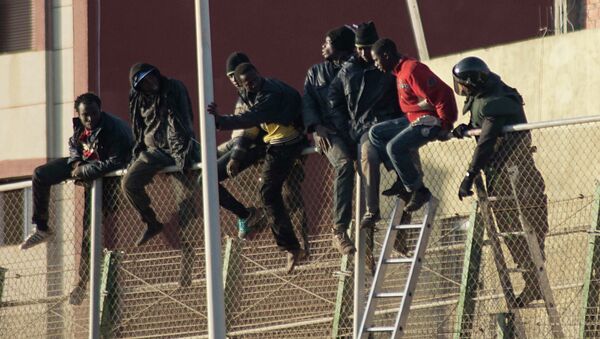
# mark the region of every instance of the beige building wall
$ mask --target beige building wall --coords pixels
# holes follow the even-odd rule
[[[530,122],[569,118],[580,116],[600,115],[600,109],[594,99],[600,91],[600,29],[590,29],[557,36],[551,36],[515,43],[470,51],[431,60],[427,62],[431,69],[450,85],[452,85],[451,68],[461,59],[468,56],[476,56],[482,58],[495,73],[499,74],[509,86],[517,88],[524,98],[526,104],[525,109]],[[456,96],[460,113],[465,98]],[[467,122],[467,117],[460,117],[460,122]]]

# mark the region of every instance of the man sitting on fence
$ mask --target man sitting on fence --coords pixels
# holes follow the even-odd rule
[[[125,196],[139,213],[147,228],[136,243],[139,247],[161,232],[164,226],[158,220],[155,212],[150,206],[150,198],[146,191],[146,187],[158,172],[169,166],[176,166],[178,172],[172,174],[174,187],[179,203],[179,224],[184,228],[198,214],[193,199],[193,194],[197,185],[194,180],[197,175],[188,170],[190,166],[199,161],[200,156],[192,125],[193,117],[191,102],[186,87],[181,81],[163,76],[156,67],[148,64],[139,63],[132,66],[130,70],[131,91],[129,97],[129,108],[135,143],[133,150],[133,159],[122,181],[122,188]]]
[[[475,177],[483,170],[485,174],[487,192],[490,197],[497,197],[497,201],[493,202],[494,215],[500,232],[522,232],[516,202],[512,197],[517,197],[523,213],[523,217],[534,230],[543,256],[544,242],[548,228],[547,198],[545,194],[545,182],[535,165],[531,143],[531,133],[527,131],[502,134],[503,127],[527,122],[523,107],[523,100],[517,90],[506,85],[499,76],[491,72],[483,60],[475,57],[467,57],[453,67],[454,87],[456,94],[466,96],[463,112],[471,112],[469,124],[462,124],[452,131],[455,137],[461,138],[467,135],[467,131],[474,128],[481,129],[471,163],[457,193],[460,199],[473,194],[472,187]],[[524,271],[523,276],[525,286],[521,294],[517,297],[516,304],[522,307],[534,300],[542,298],[537,282],[535,269],[526,240],[522,235],[503,237],[515,263]],[[515,186],[513,189],[508,170],[512,167],[517,169]]]
[[[82,241],[77,284],[70,294],[69,303],[74,304],[80,304],[85,294],[85,287],[89,279],[90,233],[91,209],[91,182],[109,172],[124,167],[129,160],[133,140],[130,129],[127,123],[109,113],[101,111],[101,100],[94,93],[85,93],[76,98],[74,107],[79,116],[73,119],[73,135],[69,140],[69,150],[70,156],[53,160],[35,169],[32,180],[33,206],[33,222],[36,226],[35,230],[21,245],[21,249],[25,250],[48,240],[53,233],[48,225],[49,215],[48,211],[51,186],[68,179],[75,179],[76,184],[84,186],[84,207]]]
[[[293,229],[289,215],[283,201],[282,192],[283,184],[307,143],[299,125],[301,99],[299,93],[288,85],[278,80],[262,77],[251,63],[242,63],[235,69],[235,77],[242,87],[241,95],[248,104],[248,110],[239,114],[223,116],[218,115],[217,105],[211,102],[207,112],[214,115],[217,128],[224,130],[259,126],[267,133],[264,140],[267,145],[265,160],[261,176],[262,181],[261,196],[272,232],[280,249],[287,251],[287,271],[291,272],[298,261],[302,259],[304,255]]]

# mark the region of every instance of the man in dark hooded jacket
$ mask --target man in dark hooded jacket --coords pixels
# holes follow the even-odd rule
[[[473,194],[471,189],[475,178],[483,170],[485,175],[487,195],[497,199],[490,202],[499,232],[518,233],[522,230],[519,214],[519,210],[523,213],[522,217],[534,231],[543,256],[545,237],[549,229],[548,222],[547,197],[545,193],[545,182],[534,161],[531,135],[529,131],[503,133],[504,126],[526,123],[527,121],[523,107],[523,99],[517,90],[506,85],[495,73],[491,72],[483,60],[475,57],[466,57],[453,67],[454,87],[456,94],[466,96],[463,113],[471,112],[469,124],[462,124],[452,131],[455,137],[461,138],[467,135],[467,130],[475,128],[481,130],[471,162],[457,194],[461,200]],[[535,267],[525,238],[520,234],[503,237],[514,261],[522,271],[525,287],[515,302],[522,307],[534,300],[542,298],[536,276]],[[521,208],[517,209],[517,200]]]
[[[135,143],[133,150],[133,159],[122,181],[122,188],[126,197],[139,213],[147,228],[137,242],[137,246],[140,246],[162,231],[164,225],[158,221],[156,214],[150,206],[150,199],[145,189],[155,175],[164,168],[175,165],[179,171],[173,174],[176,195],[179,195],[179,220],[182,227],[186,226],[197,213],[192,199],[195,185],[192,173],[183,174],[182,171],[200,160],[199,153],[192,126],[193,118],[191,102],[186,88],[182,82],[163,76],[156,67],[148,64],[139,63],[132,66],[130,73],[131,90],[129,97],[129,108]]]

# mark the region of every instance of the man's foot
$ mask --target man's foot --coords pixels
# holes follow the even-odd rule
[[[411,196],[411,193],[407,191],[404,185],[400,179],[398,179],[391,187],[387,189],[382,192],[382,195],[387,196],[397,196],[403,200],[406,204],[408,202]]]
[[[295,249],[297,250],[291,250],[287,251],[287,257],[286,272],[289,274],[293,271],[298,262],[304,258],[304,250],[300,249]]]
[[[251,206],[248,210],[249,215],[246,219],[238,218],[237,224],[238,230],[238,239],[246,239],[246,237],[256,229],[256,224],[261,216],[259,210]]]
[[[52,230],[49,229],[45,231],[35,229],[26,239],[20,246],[21,251],[22,250],[26,250],[30,248],[45,242],[49,240],[54,234]]]
[[[543,299],[542,295],[541,295],[539,286],[534,286],[530,284],[526,284],[522,292],[515,299],[515,304],[521,308],[525,307],[529,304],[534,301]]]
[[[85,296],[85,288],[79,285],[78,284],[71,292],[69,296],[69,303],[72,305],[81,305],[82,302]]]
[[[346,232],[339,232],[334,234],[332,241],[334,248],[335,248],[343,255],[348,255],[353,254],[356,250],[352,242],[348,236]]]
[[[379,212],[372,213],[370,212],[366,212],[363,217],[360,224],[361,229],[370,228],[374,228],[377,222],[381,219],[380,214]]]
[[[419,210],[423,205],[429,201],[432,195],[428,188],[423,186],[417,190],[413,191],[412,195],[410,200],[404,208],[405,212],[413,212]]]
[[[164,226],[160,223],[155,225],[148,225],[147,229],[146,230],[138,240],[136,243],[136,246],[141,246],[147,242],[155,236],[162,232]]]

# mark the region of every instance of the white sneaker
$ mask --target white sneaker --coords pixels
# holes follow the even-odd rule
[[[54,234],[50,229],[46,231],[43,231],[35,229],[26,239],[20,246],[20,250],[25,250],[42,243],[48,241],[53,234],[54,236]]]

